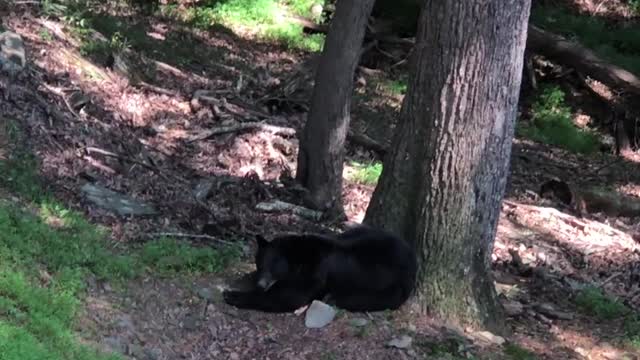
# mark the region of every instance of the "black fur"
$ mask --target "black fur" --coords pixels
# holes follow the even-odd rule
[[[416,277],[417,266],[415,254],[408,244],[387,232],[363,226],[359,226],[336,236],[308,235],[293,235],[281,236],[268,243],[263,237],[258,237],[258,250],[256,256],[257,269],[254,279],[255,288],[245,291],[226,291],[223,296],[226,302],[239,308],[252,309],[268,312],[291,312],[313,301],[328,298],[329,302],[340,308],[351,311],[378,311],[398,308],[406,301],[413,291]]]

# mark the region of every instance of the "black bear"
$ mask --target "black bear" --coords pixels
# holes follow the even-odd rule
[[[328,299],[327,302],[349,311],[378,311],[398,308],[405,302],[413,291],[416,278],[417,264],[415,254],[408,244],[390,233],[365,226],[359,226],[346,231],[336,236],[314,235],[313,234],[280,236],[269,242],[261,236],[257,236],[258,248],[255,259],[257,271],[249,276],[254,286],[248,290],[224,292],[224,299],[228,304],[241,308],[258,310],[268,312],[291,312],[316,300]]]

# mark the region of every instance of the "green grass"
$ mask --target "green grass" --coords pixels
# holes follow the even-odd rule
[[[640,26],[615,27],[608,24],[601,18],[572,14],[561,6],[536,6],[532,7],[531,19],[533,23],[551,31],[579,41],[583,45],[593,50],[605,59],[625,68],[630,71],[640,75]],[[634,0],[629,3],[634,8],[640,8],[640,1]]]
[[[603,320],[610,320],[622,317],[622,316],[628,314],[630,311],[627,307],[616,299],[606,296],[599,288],[591,287],[587,287],[578,293],[575,299],[575,303],[580,311],[588,315],[596,317]]]
[[[256,35],[260,38],[284,44],[290,47],[312,51],[321,51],[325,37],[319,34],[311,35],[304,34],[302,26],[287,19],[289,15],[300,15],[310,17],[310,9],[317,0],[229,0],[225,1],[206,1],[181,13],[172,5],[161,7],[161,11],[166,15],[174,15],[189,23],[201,28],[207,29],[215,25],[222,25],[241,33],[248,32]]]
[[[219,271],[233,259],[239,255],[239,249],[232,247],[226,247],[220,250],[216,250],[209,248],[197,248],[183,242],[168,238],[165,238],[146,243],[141,250],[141,259],[143,263],[153,269],[155,273],[163,275],[170,275],[178,273],[183,273],[192,274],[206,272],[210,273]]]
[[[525,137],[535,141],[562,147],[574,152],[581,153],[592,153],[598,149],[600,143],[596,135],[591,131],[578,128],[573,122],[571,109],[565,102],[564,97],[564,93],[558,86],[546,86],[542,87],[531,108],[531,124],[526,125],[519,123],[517,130],[519,136]]]
[[[347,178],[351,181],[361,184],[368,185],[373,185],[377,184],[377,183],[382,171],[382,163],[376,162],[377,163],[364,164],[356,162],[351,162],[352,170]]]
[[[56,201],[43,187],[36,170],[38,163],[19,144],[22,139],[16,126],[5,118],[0,134],[7,134],[13,144],[10,148],[11,157],[0,161],[0,187],[20,195],[31,205],[29,210],[0,198],[0,359],[5,360],[88,360],[119,359],[117,355],[102,354],[91,348],[80,344],[73,329],[82,305],[86,277],[91,274],[97,278],[118,284],[136,277],[147,271],[154,273],[191,273],[220,270],[239,252],[233,247],[219,249],[197,248],[168,239],[148,242],[139,249],[130,249],[129,253],[115,252],[109,245],[105,230],[89,223],[78,213],[67,209]]]
[[[110,358],[77,343],[72,328],[81,303],[80,297],[84,287],[84,276],[92,272],[103,278],[128,277],[134,275],[135,269],[132,265],[132,259],[125,255],[114,255],[108,252],[100,233],[76,215],[69,212],[63,214],[51,205],[42,205],[48,215],[41,218],[7,203],[0,203],[0,353],[3,359],[12,360],[35,359],[105,359]],[[54,229],[43,220],[55,215],[63,218],[61,229]],[[38,275],[41,271],[52,275],[49,284],[42,284]]]
[[[509,359],[514,360],[535,360],[536,358],[534,354],[527,350],[515,344],[509,343],[504,346],[504,354],[508,356]]]

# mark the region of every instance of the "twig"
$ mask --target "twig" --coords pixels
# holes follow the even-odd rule
[[[280,134],[290,136],[296,136],[296,129],[271,125],[261,122],[247,122],[245,123],[241,123],[234,125],[214,128],[191,137],[186,141],[189,143],[210,138],[210,137],[223,134],[257,129],[275,134]]]
[[[202,234],[193,234],[181,233],[161,232],[156,233],[150,233],[146,236],[153,237],[157,237],[164,236],[168,237],[185,238],[202,239],[211,240],[222,244],[229,245],[234,245],[234,243],[224,240],[218,238],[213,236]]]
[[[601,288],[602,288],[607,284],[616,278],[622,275],[621,271],[616,273],[610,276],[601,283],[597,286]]]
[[[177,97],[180,95],[179,92],[172,90],[167,89],[150,84],[143,81],[138,81],[137,85],[150,91],[165,95]]]

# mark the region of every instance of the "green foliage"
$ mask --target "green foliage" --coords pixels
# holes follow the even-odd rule
[[[575,299],[575,303],[579,310],[589,315],[595,316],[604,320],[608,320],[618,318],[629,313],[630,310],[623,304],[616,299],[606,296],[599,288],[591,287],[587,287],[578,294]]]
[[[634,313],[625,320],[624,325],[624,329],[626,336],[625,341],[626,345],[636,350],[640,351],[640,314]]]
[[[403,95],[406,93],[407,89],[407,79],[404,77],[400,79],[391,80],[387,80],[381,83],[381,85],[385,90],[394,95]]]
[[[49,42],[53,40],[53,37],[51,33],[46,29],[41,29],[39,32],[39,34],[40,38],[44,41]]]
[[[629,7],[634,14],[636,15],[640,15],[640,0],[629,0],[628,3]]]
[[[599,141],[596,135],[589,131],[577,128],[573,122],[571,110],[565,103],[564,98],[564,93],[558,86],[544,86],[531,108],[532,125],[520,125],[518,128],[518,135],[529,138],[535,141],[560,146],[575,152],[586,153],[590,153],[596,150],[599,145]]]
[[[504,350],[504,354],[508,356],[509,359],[514,360],[535,360],[536,358],[534,354],[527,350],[513,343],[505,344]]]
[[[571,14],[567,9],[557,5],[551,6],[545,6],[539,5],[532,8],[531,18],[534,23],[551,31],[577,40],[583,45],[593,50],[604,58],[636,74],[640,74],[640,27],[636,26],[624,27],[613,27],[603,19],[589,16]],[[629,4],[633,7],[640,5],[640,0],[634,0]]]
[[[156,271],[162,274],[170,274],[178,272],[190,273],[211,272],[219,271],[233,259],[239,255],[239,250],[234,247],[229,246],[220,250],[216,250],[209,248],[197,248],[185,243],[172,239],[163,238],[155,241],[147,242],[143,247],[141,253],[141,258],[144,264],[151,267]]]
[[[106,59],[112,54],[122,51],[130,47],[130,44],[127,38],[122,35],[119,31],[114,32],[111,36],[108,42],[93,38],[87,32],[81,31],[75,31],[81,37],[82,41],[80,48],[80,53],[84,56],[88,56],[100,61],[100,60],[104,61]]]
[[[293,13],[308,15],[311,8],[313,0],[229,0],[227,1],[209,1],[197,6],[190,8],[181,14],[175,6],[162,6],[162,13],[177,16],[200,28],[209,28],[215,25],[222,25],[241,32],[250,32],[264,39],[280,42],[292,48],[305,49],[311,51],[318,51],[322,49],[324,36],[320,35],[307,35],[302,32],[304,27],[286,18]]]
[[[349,180],[360,184],[371,185],[375,185],[380,177],[382,170],[382,163],[377,163],[363,164],[354,162],[350,165],[353,167],[352,172],[348,175]]]

